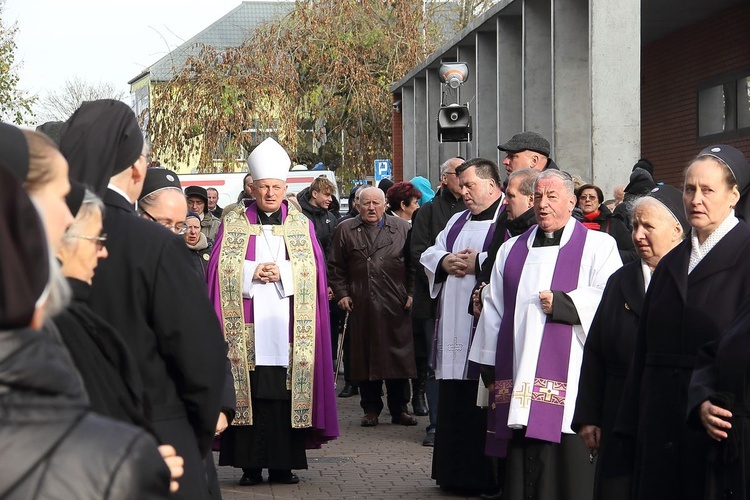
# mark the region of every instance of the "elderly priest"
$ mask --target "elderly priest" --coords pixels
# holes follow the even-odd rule
[[[609,276],[622,265],[615,240],[605,233],[590,231],[570,217],[576,202],[573,181],[567,173],[548,169],[539,175],[534,185],[534,208],[538,224],[501,246],[495,262],[469,359],[491,369],[483,369],[483,378],[490,388],[487,445],[488,454],[507,458],[506,479],[502,498],[518,499],[525,498],[572,500],[592,497],[594,468],[589,462],[588,452],[570,426],[574,409],[583,349],[587,334]]]
[[[210,294],[227,340],[237,399],[237,412],[233,421],[221,439],[220,465],[229,465],[244,469],[240,484],[250,486],[263,482],[262,469],[268,469],[268,482],[292,484],[300,480],[291,469],[307,469],[305,448],[315,448],[338,436],[330,339],[325,261],[309,220],[285,199],[287,175],[291,162],[285,150],[274,139],[268,138],[255,148],[248,158],[248,166],[254,180],[253,191],[255,200],[246,200],[225,215],[217,236],[207,271]]]

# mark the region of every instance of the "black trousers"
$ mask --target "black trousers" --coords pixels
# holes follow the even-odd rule
[[[409,379],[390,379],[385,380],[386,392],[386,397],[389,411],[394,418],[407,410],[408,397],[405,397],[405,390],[409,383]],[[374,413],[379,415],[384,407],[382,399],[381,392],[383,380],[377,380],[375,381],[360,381],[359,384],[361,399],[361,406],[365,413]]]

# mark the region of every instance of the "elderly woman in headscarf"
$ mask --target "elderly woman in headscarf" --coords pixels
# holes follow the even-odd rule
[[[185,242],[191,254],[191,259],[197,272],[205,278],[207,264],[210,256],[212,246],[205,234],[201,232],[200,221],[199,215],[194,212],[188,211],[185,223],[187,230],[184,236]]]
[[[0,483],[0,497],[13,499],[67,496],[84,499],[111,498],[166,498],[169,493],[169,471],[158,451],[153,437],[135,427],[96,415],[88,407],[86,395],[66,350],[56,339],[53,331],[44,326],[44,317],[52,315],[64,305],[58,302],[63,295],[53,290],[60,285],[54,276],[57,272],[51,250],[63,231],[50,227],[50,221],[73,219],[63,200],[68,189],[60,189],[60,172],[67,179],[67,164],[52,155],[41,155],[50,161],[39,161],[37,145],[45,142],[46,137],[36,137],[27,143],[31,150],[22,160],[8,168],[0,164],[0,245],[3,257],[0,262],[0,383],[4,388],[0,403],[3,414],[3,424],[0,428],[0,457],[6,465]],[[8,145],[7,140],[26,145],[25,135],[1,126],[0,133],[1,150]],[[21,187],[21,181],[33,190],[33,204]],[[0,163],[7,161],[6,151],[0,151]],[[53,207],[68,214],[56,214],[49,211]],[[45,216],[46,226],[42,224],[37,209]],[[47,242],[48,235],[57,240]]]
[[[683,500],[703,499],[706,485],[705,459],[709,451],[710,439],[704,431],[687,425],[688,387],[700,347],[719,338],[735,317],[750,293],[750,227],[735,216],[734,208],[750,182],[750,166],[742,153],[731,146],[718,145],[705,148],[687,167],[684,180],[683,201],[692,235],[662,259],[654,274],[643,306],[634,355],[615,431],[636,438],[633,483],[633,496],[640,499],[679,498]]]
[[[681,191],[669,186],[659,186],[648,195],[634,201],[632,240],[635,244],[639,259],[625,265],[610,277],[586,340],[572,428],[579,434],[593,455],[598,455],[593,498],[612,500],[629,498],[629,465],[621,448],[623,443],[612,433],[626,377],[634,349],[643,302],[654,271],[661,259],[684,239],[690,227],[684,214]]]

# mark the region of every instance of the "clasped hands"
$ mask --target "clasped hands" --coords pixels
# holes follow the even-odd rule
[[[280,281],[280,269],[275,263],[271,262],[262,263],[257,266],[252,279],[257,280],[264,282],[262,283],[276,282]]]
[[[475,267],[477,251],[472,249],[466,249],[458,252],[449,254],[442,260],[442,267],[447,274],[459,277],[475,274]]]

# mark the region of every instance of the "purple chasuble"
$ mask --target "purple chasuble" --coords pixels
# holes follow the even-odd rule
[[[503,281],[504,309],[498,336],[495,364],[495,381],[491,392],[488,419],[488,433],[485,452],[488,456],[506,457],[508,444],[512,436],[512,430],[507,424],[513,389],[513,372],[514,320],[518,285],[529,250],[527,245],[529,237],[533,237],[538,226],[534,225],[516,240],[505,262]],[[526,433],[527,437],[559,443],[561,436],[573,326],[552,321],[551,315],[547,315],[537,365]],[[582,224],[575,224],[570,239],[559,251],[550,289],[567,293],[577,288],[581,261],[587,230]]]
[[[305,447],[311,449],[320,448],[322,444],[337,438],[339,433],[336,405],[336,395],[333,375],[329,313],[328,304],[325,259],[315,236],[314,227],[310,221],[308,232],[310,236],[316,263],[317,301],[315,324],[316,333],[313,390],[312,428],[307,430]],[[222,223],[217,234],[207,269],[207,280],[209,291],[209,296],[213,303],[218,319],[222,321],[221,308],[219,296],[219,287],[218,262],[224,234],[224,223]],[[250,224],[258,224],[257,206],[255,202],[245,200],[246,215]],[[253,311],[253,300],[243,298],[243,307],[246,323],[252,323],[254,318]],[[250,235],[245,260],[255,260],[255,236]],[[281,207],[281,220],[285,221],[288,211],[287,201],[283,201]],[[290,322],[290,342],[292,342],[293,332],[293,318]],[[290,305],[290,318],[293,310],[293,296]]]

